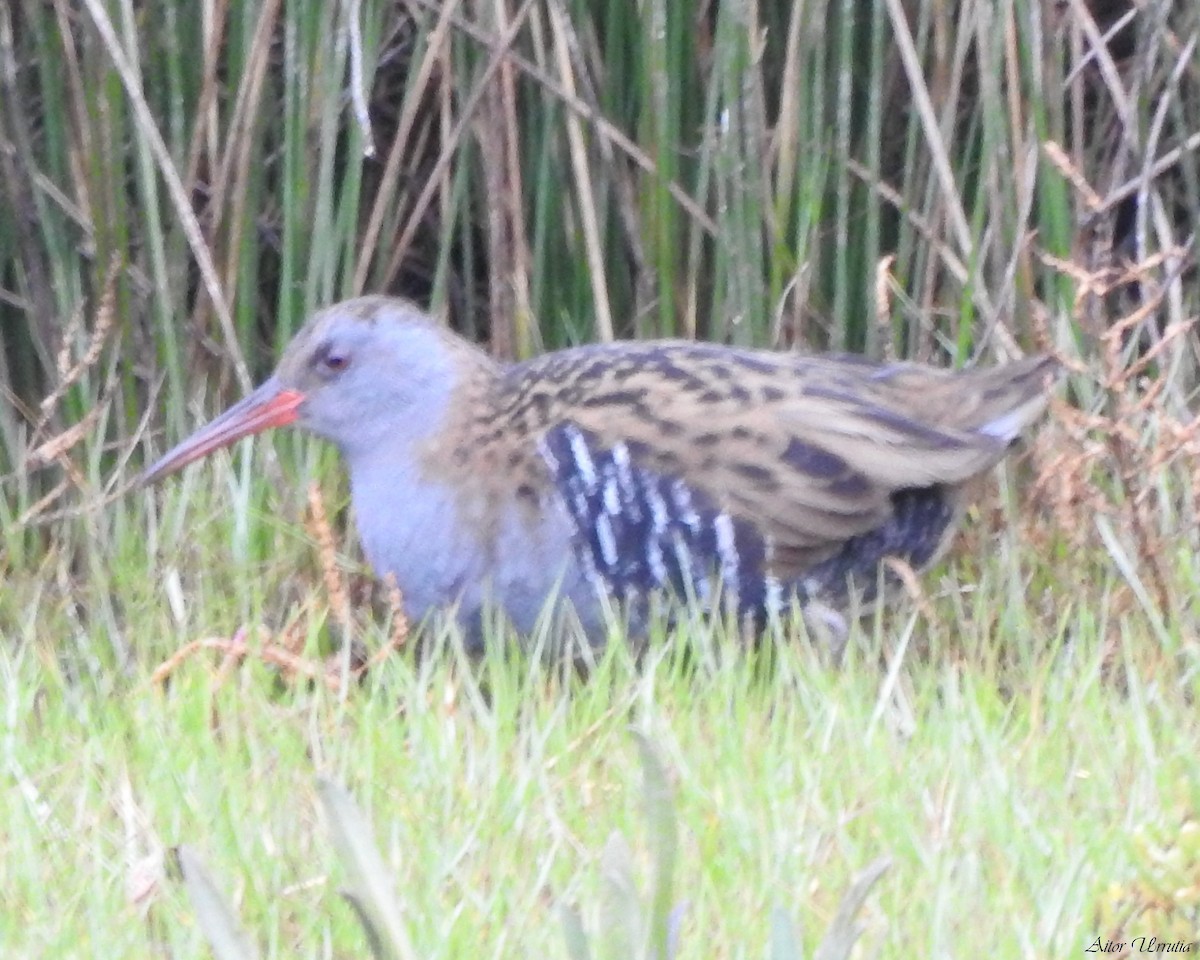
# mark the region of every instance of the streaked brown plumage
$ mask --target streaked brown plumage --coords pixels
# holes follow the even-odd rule
[[[275,376],[239,405],[170,453],[146,475],[151,481],[248,432],[294,420],[338,444],[348,461],[363,544],[377,573],[394,572],[414,617],[457,603],[459,619],[475,633],[484,602],[493,601],[525,632],[552,593],[570,602],[590,637],[603,637],[603,613],[614,599],[640,612],[648,596],[664,591],[714,601],[713,575],[723,580],[724,599],[757,620],[779,610],[794,593],[802,605],[830,611],[845,609],[851,589],[873,600],[880,560],[895,553],[919,568],[933,560],[955,524],[964,484],[999,462],[1013,439],[1041,412],[1055,363],[1042,356],[987,370],[952,372],[911,364],[877,364],[857,357],[805,356],[678,341],[619,343],[564,350],[513,366],[499,364],[402,301],[370,297],[335,305],[315,317],[288,347]]]

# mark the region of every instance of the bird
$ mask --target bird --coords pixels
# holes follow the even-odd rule
[[[168,452],[141,475],[146,485],[250,434],[292,423],[335,444],[348,468],[352,503],[364,554],[378,577],[394,576],[408,619],[419,623],[441,611],[461,628],[468,650],[485,649],[497,611],[520,636],[532,636],[548,608],[564,612],[586,646],[603,646],[616,614],[631,632],[665,605],[692,604],[707,614],[730,613],[751,630],[798,609],[805,620],[843,641],[852,612],[869,610],[902,586],[889,556],[921,571],[941,555],[966,507],[971,482],[993,468],[1045,409],[1058,366],[1051,356],[1032,356],[990,368],[952,371],[912,362],[878,362],[856,355],[783,352],[684,340],[617,341],[555,350],[522,362],[502,363],[404,299],[367,295],[316,312],[287,345],[273,376]]]

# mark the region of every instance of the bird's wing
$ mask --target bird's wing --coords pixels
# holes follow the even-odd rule
[[[881,527],[892,514],[892,494],[902,489],[959,484],[999,461],[1018,428],[1036,414],[1044,384],[1034,361],[974,374],[956,374],[908,364],[878,365],[852,358],[811,358],[692,345],[651,344],[635,352],[582,351],[560,359],[554,403],[540,441],[544,458],[578,528],[591,536],[596,557],[640,556],[684,535],[684,544],[728,567],[734,557],[746,575],[753,561],[787,584],[853,537]]]

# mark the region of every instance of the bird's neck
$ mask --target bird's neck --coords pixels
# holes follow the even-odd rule
[[[411,615],[418,618],[449,596],[457,598],[465,615],[479,608],[488,589],[499,590],[509,616],[529,630],[545,597],[558,583],[569,555],[569,531],[561,514],[550,507],[551,488],[544,463],[539,457],[524,399],[513,393],[509,369],[484,358],[459,368],[438,416],[430,415],[420,431],[408,430],[402,438],[347,457],[360,535],[367,556],[376,572],[395,575]],[[582,589],[574,578],[562,586],[568,597]]]
[[[506,498],[496,483],[512,473],[501,470],[497,457],[503,458],[511,439],[503,429],[493,429],[490,418],[501,391],[505,368],[472,346],[446,341],[444,350],[435,351],[421,375],[427,378],[415,403],[410,401],[402,411],[380,417],[371,436],[356,438],[354,445],[341,447],[352,481],[356,509],[363,523],[394,527],[398,521],[415,537],[452,534],[455,528],[471,529],[473,536],[487,538],[489,514]]]
[[[370,415],[358,417],[353,429],[331,438],[337,443],[352,475],[383,471],[422,474],[427,461],[438,460],[438,451],[460,433],[465,411],[476,409],[487,403],[503,373],[503,368],[484,352],[444,331],[430,331],[434,338],[423,353],[418,371],[396,381],[383,383],[370,401]]]

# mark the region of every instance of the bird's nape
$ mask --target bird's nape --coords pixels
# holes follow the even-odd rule
[[[271,377],[245,398],[196,431],[169,451],[139,477],[141,485],[151,484],[215,450],[229,445],[244,437],[270,428],[294,423],[298,416],[298,409],[306,397],[299,391],[284,387],[277,377]]]

